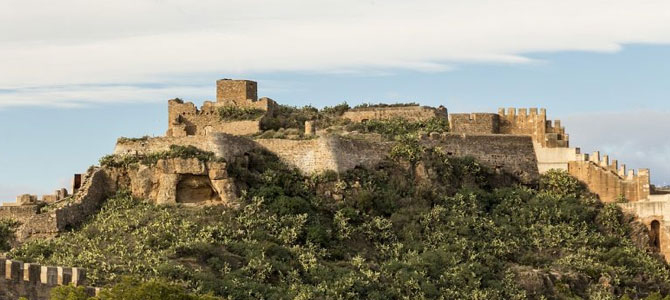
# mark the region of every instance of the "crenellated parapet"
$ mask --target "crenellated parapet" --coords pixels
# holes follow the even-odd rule
[[[491,113],[469,113],[451,114],[449,117],[451,131],[458,133],[481,134],[504,134],[527,135],[532,136],[534,141],[543,147],[550,148],[565,148],[569,147],[569,136],[565,133],[565,129],[561,124],[561,120],[551,121],[547,120],[545,109],[532,108],[528,109],[524,108],[500,108],[497,114]]]
[[[612,202],[616,201],[622,197],[630,201],[639,201],[649,199],[651,193],[650,174],[649,169],[628,170],[625,164],[621,164],[616,160],[611,158],[607,155],[602,155],[598,150],[589,155],[584,155],[581,160],[577,160],[568,162],[568,169],[569,173],[579,179],[587,185],[592,192],[597,193],[602,202]]]
[[[561,124],[560,120],[551,121],[547,119],[546,109],[530,108],[531,109],[521,108],[507,108],[509,109],[499,108],[498,113],[500,117],[500,134],[524,134],[531,135],[536,142],[540,143],[543,147],[554,148],[565,148],[569,147],[569,136],[565,133],[565,129]]]
[[[17,299],[21,296],[31,300],[44,300],[49,299],[51,289],[57,286],[65,285],[84,286],[87,294],[92,297],[97,295],[100,289],[99,288],[87,287],[86,270],[81,268],[71,267],[49,266],[43,266],[39,264],[29,263],[3,258],[0,258],[0,299]]]

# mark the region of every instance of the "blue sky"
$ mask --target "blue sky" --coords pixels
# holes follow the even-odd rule
[[[214,80],[221,78],[241,78],[259,81],[259,93],[284,104],[325,106],[341,103],[412,101],[428,105],[445,105],[451,112],[496,111],[498,107],[546,107],[550,119],[561,119],[571,136],[571,144],[587,151],[602,150],[632,168],[650,167],[654,184],[670,184],[670,21],[670,6],[664,1],[571,1],[558,5],[543,1],[434,1],[402,2],[354,1],[341,10],[342,1],[253,1],[231,1],[225,8],[213,0],[190,6],[186,1],[118,1],[102,10],[78,1],[65,1],[57,8],[33,8],[24,1],[9,0],[0,4],[0,53],[5,59],[0,64],[0,201],[10,201],[19,193],[43,194],[68,184],[73,173],[82,172],[104,154],[112,152],[117,136],[162,135],[166,128],[167,99],[178,97],[199,103],[214,98]]]

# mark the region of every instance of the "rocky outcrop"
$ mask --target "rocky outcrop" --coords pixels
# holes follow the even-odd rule
[[[107,168],[103,169],[108,179],[109,186],[107,188],[111,190],[129,190],[134,197],[150,200],[157,204],[176,204],[221,205],[235,205],[237,197],[235,185],[232,179],[227,176],[226,163],[213,161],[204,162],[194,158],[172,158],[160,160],[154,165],[139,165],[122,168]]]

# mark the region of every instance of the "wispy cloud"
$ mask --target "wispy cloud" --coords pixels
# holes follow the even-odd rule
[[[530,52],[572,50],[616,52],[626,43],[670,43],[670,2],[663,0],[586,1],[582,0],[548,1],[538,0],[490,1],[440,1],[281,0],[185,1],[121,0],[92,5],[90,1],[76,0],[59,1],[57,5],[45,0],[8,0],[0,3],[0,58],[0,89],[20,89],[13,96],[0,96],[0,105],[62,105],[67,106],[110,99],[135,101],[140,90],[154,98],[165,90],[140,86],[125,89],[95,88],[88,86],[111,83],[166,82],[187,74],[201,73],[234,74],[285,71],[350,72],[387,72],[394,69],[408,69],[427,72],[442,72],[461,62],[501,63],[527,63],[533,61],[523,55]],[[42,101],[40,91],[30,94],[26,87],[69,86],[86,95],[76,95],[56,89],[51,101]]]
[[[670,185],[670,141],[667,137],[667,133],[670,132],[670,111],[633,111],[620,113],[577,114],[562,118],[567,129],[570,134],[571,146],[580,147],[586,152],[590,152],[598,150],[602,153],[610,155],[610,159],[615,159],[629,167],[638,168],[651,168],[652,182],[661,185]]]

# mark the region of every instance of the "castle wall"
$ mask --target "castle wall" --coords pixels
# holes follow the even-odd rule
[[[544,147],[539,143],[535,142],[533,143],[535,150],[536,156],[538,163],[538,169],[541,175],[552,169],[555,169],[568,171],[570,161],[577,161],[585,159],[584,155],[580,153],[580,148],[550,148]]]
[[[427,138],[423,140],[425,144],[432,147],[440,147],[447,155],[451,155],[459,157],[470,156],[475,158],[480,162],[496,171],[504,172],[514,176],[520,180],[523,184],[537,184],[539,180],[538,166],[533,146],[533,141],[530,136],[520,135],[471,134],[461,134],[447,133],[445,134],[432,134]]]
[[[321,172],[329,170],[340,172],[344,172],[359,166],[368,167],[373,167],[386,157],[389,147],[381,143],[373,143],[362,140],[350,139],[333,136],[323,136],[315,139],[303,140],[271,139],[261,139],[257,140],[258,144],[277,155],[281,160],[290,165],[298,168],[305,174],[309,174]]]
[[[602,202],[613,202],[622,196],[631,201],[637,201],[649,199],[650,194],[650,180],[648,170],[642,169],[636,174],[631,170],[625,175],[625,167],[617,168],[616,163],[610,164],[608,159],[600,160],[599,154],[596,154],[586,157],[589,160],[573,161],[568,162],[568,172],[573,176],[585,183],[591,192],[596,193]]]
[[[547,121],[546,114],[546,110],[542,109],[532,108],[529,110],[524,108],[520,109],[512,108],[506,109],[500,108],[498,113],[500,117],[500,134],[518,134],[531,135],[535,141],[539,143],[544,147],[552,148],[561,147],[569,147],[569,137],[565,132],[565,128],[561,126],[560,119],[553,122]]]
[[[638,219],[641,222],[651,231],[651,224],[654,220],[660,222],[660,229],[659,233],[660,243],[660,253],[665,257],[666,261],[670,260],[670,201],[639,201],[637,202],[620,203],[619,206],[625,211],[634,214]]]
[[[65,230],[82,222],[89,216],[95,213],[99,208],[104,200],[114,191],[109,189],[107,179],[104,173],[97,169],[87,175],[81,188],[75,196],[73,203],[67,203],[63,206],[50,211],[36,214],[28,218],[21,220],[23,223],[17,231],[17,239],[24,240],[31,238],[47,237],[51,237]]]
[[[39,210],[39,205],[31,205],[13,206],[4,205],[0,207],[0,219],[9,219],[21,222],[37,214]]]
[[[257,83],[249,80],[238,80],[222,79],[216,81],[217,89],[217,102],[222,103],[226,105],[237,106],[245,105],[251,101],[247,100],[255,101],[258,99],[257,92]]]
[[[219,132],[237,135],[248,135],[260,132],[261,117],[255,120],[222,121],[219,114],[219,108],[223,106],[218,103],[206,102],[199,110],[192,102],[184,103],[174,100],[168,101],[168,115],[169,121],[166,136],[176,136],[174,137],[197,135],[201,136]],[[263,100],[254,102],[249,106],[267,111],[271,100],[265,99]]]
[[[55,286],[72,284],[76,286],[85,286],[86,282],[85,270],[80,268],[59,267],[45,266],[0,258],[0,300],[15,300],[20,297],[24,297],[30,300],[48,300],[50,296],[50,292]],[[99,290],[95,288],[87,287],[85,292],[91,297],[96,296]]]
[[[458,133],[483,134],[496,134],[500,132],[500,117],[498,114],[484,113],[471,113],[467,114],[449,114],[449,121],[451,132]]]
[[[347,111],[342,115],[342,118],[349,119],[354,122],[361,122],[367,120],[380,120],[396,118],[403,118],[412,121],[425,121],[437,117],[448,118],[446,109],[442,108],[436,108],[421,106],[415,106],[383,107],[374,107],[360,108]]]

